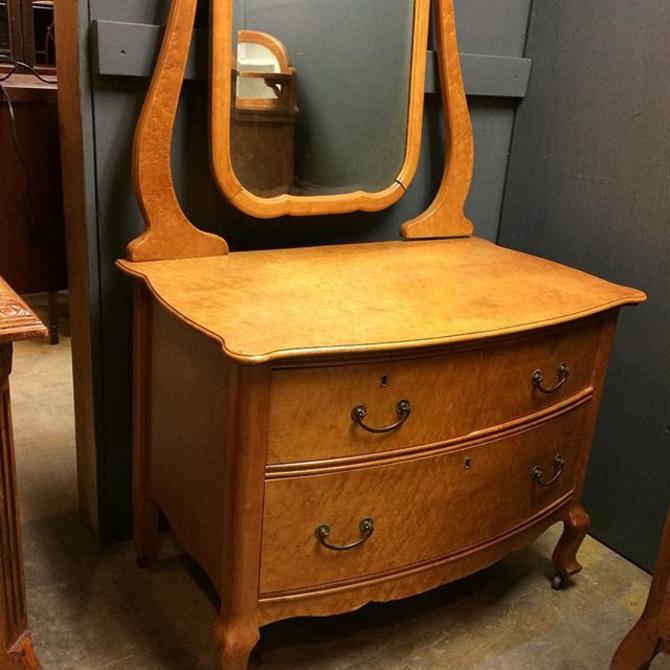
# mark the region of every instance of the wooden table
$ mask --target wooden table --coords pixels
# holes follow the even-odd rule
[[[48,331],[43,324],[1,277],[0,280],[0,461],[1,465],[0,532],[0,669],[39,668],[27,627],[26,599],[23,567],[19,512],[10,406],[9,375],[11,371],[13,342],[35,336],[46,336]]]

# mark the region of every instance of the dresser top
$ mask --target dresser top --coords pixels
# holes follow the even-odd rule
[[[0,276],[0,344],[12,341],[38,336],[46,336],[49,332],[40,320],[26,304]]]
[[[220,341],[226,354],[242,363],[261,363],[270,360],[329,354],[398,350],[485,338],[559,324],[622,305],[643,302],[646,294],[543,259],[503,248],[476,237],[442,240],[375,243],[232,253],[227,255],[162,261],[117,262],[122,271],[144,280],[160,303],[188,324]]]

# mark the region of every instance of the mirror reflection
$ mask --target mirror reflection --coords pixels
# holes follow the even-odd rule
[[[255,195],[267,198],[285,194],[306,196],[343,194],[356,191],[377,192],[394,185],[406,161],[415,2],[411,0],[236,0],[234,8],[232,93],[230,147],[232,168],[243,187]]]

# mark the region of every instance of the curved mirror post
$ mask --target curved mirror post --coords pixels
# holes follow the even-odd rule
[[[285,215],[306,215],[381,210],[401,198],[416,172],[421,134],[429,6],[429,0],[234,0],[212,0],[212,163],[217,182],[228,199],[241,210],[256,217],[267,218]]]

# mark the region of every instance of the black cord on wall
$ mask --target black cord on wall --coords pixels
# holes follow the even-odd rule
[[[12,140],[16,154],[23,172],[26,198],[26,206],[29,222],[29,241],[32,246],[38,243],[43,239],[43,231],[39,220],[34,210],[30,176],[27,163],[19,139],[15,112],[11,97],[4,83],[18,71],[25,70],[44,83],[56,83],[56,79],[49,79],[42,76],[31,66],[25,63],[6,56],[0,56],[0,64],[5,63],[13,66],[8,72],[0,76],[0,91],[7,105],[10,120]]]

